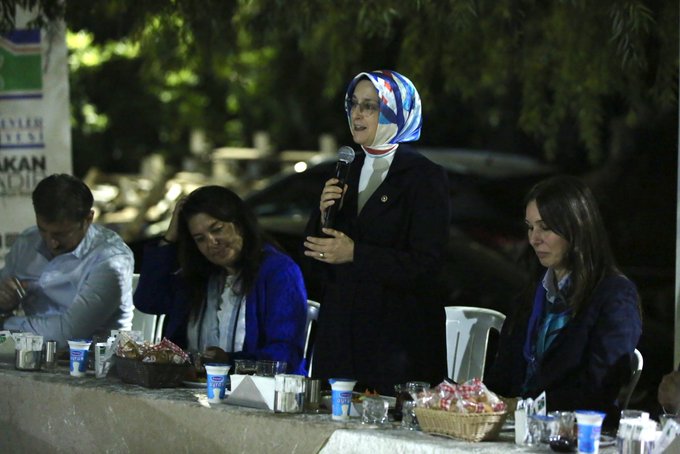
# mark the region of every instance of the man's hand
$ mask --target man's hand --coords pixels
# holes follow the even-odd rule
[[[16,308],[25,294],[25,292],[19,280],[15,278],[10,278],[0,282],[0,312],[9,312]]]

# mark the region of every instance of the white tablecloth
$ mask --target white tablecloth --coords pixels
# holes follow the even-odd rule
[[[425,433],[391,429],[339,429],[334,432],[320,452],[324,454],[426,454],[443,453],[487,454],[498,453],[550,453],[554,452],[546,445],[531,447],[519,446],[514,443],[514,432],[502,432],[498,440],[473,443],[437,436],[430,435]],[[600,448],[600,454],[611,454],[616,452],[614,446]]]

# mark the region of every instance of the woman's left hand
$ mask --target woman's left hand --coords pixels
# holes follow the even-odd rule
[[[201,360],[204,366],[207,363],[231,363],[231,355],[220,348],[215,346],[208,346],[201,355]]]
[[[328,228],[322,228],[323,233],[330,235],[330,238],[324,238],[308,236],[304,243],[305,249],[305,255],[325,263],[336,264],[348,263],[353,261],[354,247],[354,243],[352,239],[340,231]]]

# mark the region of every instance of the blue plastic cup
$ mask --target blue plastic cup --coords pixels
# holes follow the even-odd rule
[[[340,378],[332,378],[328,380],[332,389],[332,420],[343,421],[349,420],[352,398],[352,392],[357,380]]]
[[[212,403],[220,403],[224,400],[226,393],[226,385],[228,381],[228,372],[231,366],[228,364],[210,363],[205,365],[207,377],[207,387],[206,389],[208,401]]]
[[[584,410],[577,410],[575,413],[577,421],[578,431],[578,454],[596,454],[599,452],[599,448],[601,429],[605,414],[600,412]]]
[[[85,375],[87,367],[89,352],[89,348],[91,344],[91,340],[76,339],[68,341],[70,352],[70,376],[81,377]]]

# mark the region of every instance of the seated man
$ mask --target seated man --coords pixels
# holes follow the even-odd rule
[[[60,347],[66,347],[68,339],[91,338],[94,334],[107,335],[111,329],[130,329],[133,311],[132,296],[132,277],[134,262],[133,253],[116,233],[104,227],[92,224],[94,214],[92,193],[86,185],[75,177],[64,174],[53,174],[39,182],[32,195],[37,225],[26,230],[17,238],[6,257],[5,267],[0,270],[0,329],[29,332],[44,336],[45,340],[56,340]]]

